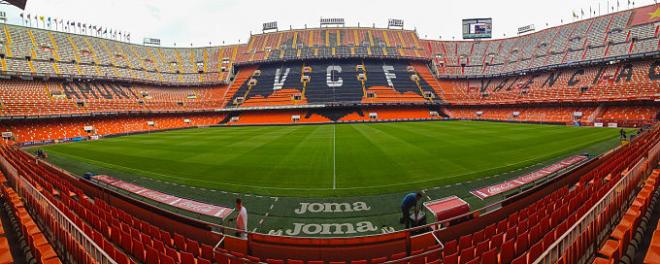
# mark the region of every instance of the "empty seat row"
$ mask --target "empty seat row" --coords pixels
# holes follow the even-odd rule
[[[36,221],[32,217],[28,210],[32,210],[32,208],[27,208],[22,200],[14,190],[3,183],[1,186],[2,197],[4,201],[2,208],[10,213],[11,225],[16,231],[17,237],[23,244],[14,246],[22,248],[26,254],[24,259],[35,259],[38,263],[49,264],[55,264],[62,263],[55,250],[55,245],[51,243]],[[0,235],[0,263],[13,263],[10,249],[3,231]],[[0,177],[5,178],[0,173]]]
[[[568,186],[563,187],[526,207],[509,215],[504,219],[490,225],[481,230],[461,236],[454,240],[446,241],[443,256],[444,263],[487,263],[491,264],[504,263],[511,263],[524,264],[533,262],[560,237],[606,193],[610,190],[642,153],[646,151],[657,142],[659,135],[657,129],[647,133],[642,137],[611,155],[601,166],[582,176],[579,182],[569,190]],[[615,209],[620,207],[624,197],[629,196],[633,191],[632,184],[618,195],[622,198],[609,205],[610,209],[603,215],[603,219],[611,219],[614,215]],[[584,252],[586,243],[577,242],[565,252]],[[582,254],[569,254],[563,258],[566,263],[575,263]],[[602,230],[605,226],[602,222],[597,229]]]
[[[659,196],[658,187],[660,183],[660,170],[656,169],[645,181],[638,193],[621,218],[615,225],[608,237],[602,245],[597,253],[597,257],[593,263],[619,263],[620,261],[631,262],[635,259],[635,255],[642,245],[642,239],[648,228],[655,228],[656,223],[650,222],[651,209],[655,207]],[[653,236],[645,258],[643,263],[660,263],[660,241],[656,237],[657,230],[653,232]]]

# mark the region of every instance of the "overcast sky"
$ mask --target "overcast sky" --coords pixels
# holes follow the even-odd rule
[[[585,18],[589,17],[589,7],[597,13],[606,13],[607,0],[468,0],[453,1],[433,0],[394,1],[390,0],[334,0],[330,1],[272,0],[51,0],[28,0],[26,10],[22,11],[13,7],[2,5],[0,9],[6,11],[10,23],[21,24],[20,13],[65,19],[130,32],[132,42],[141,43],[143,37],[160,38],[163,46],[191,46],[208,46],[210,41],[213,45],[246,42],[251,32],[260,33],[262,22],[277,21],[280,29],[303,28],[306,24],[310,27],[318,27],[320,17],[344,17],[348,26],[369,26],[386,27],[388,18],[404,19],[406,29],[416,29],[421,38],[461,39],[461,18],[493,17],[493,37],[514,36],[518,27],[534,23],[537,30],[556,25],[573,21],[573,11],[580,15],[583,9],[585,13]],[[635,6],[652,4],[654,0],[634,0]],[[628,0],[619,0],[619,10],[628,9]],[[617,0],[609,0],[609,5],[616,10]]]

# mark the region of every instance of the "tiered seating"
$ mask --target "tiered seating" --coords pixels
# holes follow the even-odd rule
[[[594,122],[590,118],[597,107],[589,106],[582,107],[570,106],[555,106],[549,107],[539,106],[517,107],[510,107],[504,106],[502,107],[463,107],[453,108],[450,110],[452,118],[461,119],[495,120],[500,121],[521,122],[558,123],[571,125],[577,122],[583,125],[589,125]],[[576,116],[575,113],[581,113],[581,116]]]
[[[11,253],[11,249],[4,229],[2,221],[0,219],[0,264],[9,264],[14,263],[13,257]],[[0,185],[5,185],[6,181],[5,177],[0,170]],[[4,201],[6,198],[4,193],[0,193],[0,201]]]
[[[257,263],[280,264],[288,263],[293,264],[319,264],[323,263],[340,264],[357,264],[372,263],[376,264],[388,262],[397,263],[423,263],[437,264],[442,263],[438,253],[439,251],[439,245],[435,245],[414,253],[417,254],[424,254],[418,257],[410,258],[411,256],[404,252],[393,253],[383,257],[369,259],[365,259],[345,261],[304,260],[292,258],[284,259],[269,258],[265,259],[236,252],[229,251],[220,247],[216,252],[215,257],[216,263]],[[433,253],[422,253],[426,250]],[[411,259],[410,262],[406,261],[405,258]]]
[[[25,121],[3,121],[0,125],[0,129],[4,132],[12,132],[15,142],[38,142],[71,139],[79,137],[86,138],[93,135],[103,136],[107,135],[131,133],[145,131],[151,131],[198,126],[206,126],[218,124],[222,120],[223,116],[218,114],[203,113],[191,114],[169,114],[134,116],[121,116],[73,118],[63,119],[40,119]],[[83,129],[87,126],[92,126],[93,130],[88,132]],[[153,121],[153,125],[149,125],[148,121]],[[184,122],[187,118],[188,123]]]
[[[121,264],[135,263],[137,261],[144,263],[187,263],[196,264],[209,263],[215,257],[211,246],[186,237],[180,234],[160,229],[144,219],[140,219],[123,210],[95,197],[90,197],[83,193],[76,185],[76,180],[56,169],[35,161],[35,159],[24,152],[2,144],[0,153],[32,184],[40,187],[41,193],[53,203],[111,257]]]
[[[649,124],[653,123],[657,116],[660,109],[660,107],[656,106],[636,106],[632,107],[628,106],[608,106],[600,116],[596,118],[597,121],[605,123],[609,123],[611,122],[618,123],[623,125],[630,124]]]
[[[408,30],[353,28],[334,28],[330,29],[318,28],[316,29],[293,30],[253,35],[248,43],[243,55],[246,61],[272,61],[284,59],[306,59],[336,57],[367,57],[374,56],[395,58],[400,57],[418,58],[427,56],[416,33]]]
[[[419,76],[419,77],[427,83],[428,83],[434,92],[438,97],[436,100],[440,100],[444,99],[444,92],[440,85],[438,81],[430,71],[429,67],[426,64],[414,62],[410,64],[413,66],[415,71]]]
[[[128,112],[151,112],[195,110],[214,110],[220,107],[225,90],[225,86],[198,87],[159,87],[147,85],[141,85],[125,86],[112,83],[75,83],[48,81],[26,81],[6,80],[0,82],[0,116],[14,116],[57,115]]]
[[[7,44],[6,61],[5,71],[15,73],[30,73],[37,74],[109,77],[151,82],[164,82],[172,84],[186,84],[217,83],[226,81],[232,66],[236,59],[236,55],[239,45],[189,49],[172,49],[129,44],[112,40],[80,35],[12,25],[6,25],[4,34],[0,38]]]
[[[394,108],[377,107],[373,108],[365,108],[358,112],[352,112],[344,116],[339,119],[340,122],[378,122],[400,120],[398,121],[407,120],[419,120],[440,119],[442,116],[433,116],[430,114],[431,110],[421,107],[400,107]],[[376,117],[369,116],[373,113],[376,114]]]
[[[408,102],[419,102],[423,103],[427,101],[427,100],[417,93],[411,92],[407,92],[399,93],[394,89],[390,87],[378,86],[373,86],[366,89],[367,94],[371,93],[373,97],[367,97],[362,99],[362,103],[368,104],[369,103],[385,103]]]
[[[439,80],[443,91],[443,99],[452,103],[461,104],[515,104],[519,103],[558,102],[631,101],[637,100],[652,101],[660,92],[658,84],[659,80],[650,79],[649,72],[655,70],[654,61],[643,61],[641,62],[614,64],[603,67],[559,70],[524,76],[470,80]],[[627,71],[631,72],[629,81]]]
[[[307,100],[302,97],[302,91],[295,89],[281,89],[273,92],[270,96],[266,97],[261,95],[257,95],[250,97],[241,105],[242,107],[261,106],[269,106],[290,105],[307,104]],[[301,98],[297,100],[295,98]]]
[[[425,120],[438,119],[442,118],[442,111],[436,111],[439,115],[432,115],[433,110],[423,107],[414,107],[372,107],[337,111],[331,110],[271,110],[267,112],[253,111],[245,111],[237,115],[238,120],[229,122],[228,125],[278,124],[315,123],[344,122],[375,122],[394,121],[417,120]],[[375,116],[370,115],[375,113]],[[292,118],[297,117],[297,119]]]
[[[15,231],[18,235],[18,239],[25,242],[23,249],[25,249],[26,259],[34,258],[38,263],[51,264],[62,263],[59,258],[53,246],[45,234],[27,210],[33,210],[33,208],[26,208],[22,200],[14,190],[3,183],[0,187],[3,199],[6,201],[3,205],[3,209],[10,213],[11,224]],[[3,237],[4,231],[0,233],[0,263],[13,263],[12,258],[7,239]],[[4,177],[0,171],[0,177],[4,182]],[[14,245],[19,248],[22,245]]]
[[[530,205],[530,206],[510,215],[496,224],[491,225],[482,230],[469,235],[462,236],[457,240],[447,241],[444,253],[444,263],[467,263],[475,259],[480,259],[484,263],[525,263],[529,260],[533,260],[537,257],[551,244],[566,231],[568,227],[576,221],[578,209],[584,211],[585,207],[579,207],[588,200],[586,193],[594,190],[588,190],[583,187],[570,191],[565,187]]]
[[[586,60],[600,59],[617,56],[659,51],[657,27],[654,23],[636,24],[629,24],[631,16],[647,16],[648,11],[639,9],[628,10],[578,21],[565,25],[550,28],[529,34],[511,38],[476,42],[433,40],[423,40],[423,46],[437,66],[437,72],[442,76],[475,76],[487,74],[496,74],[511,73],[517,71]]]
[[[656,203],[658,195],[657,189],[658,185],[658,176],[660,176],[660,170],[654,170],[652,174],[646,179],[642,188],[628,208],[626,212],[621,216],[621,220],[614,226],[613,231],[609,234],[608,238],[600,248],[598,252],[598,256],[593,263],[618,263],[626,258],[630,263],[635,258],[634,253],[641,243],[640,238],[637,233],[643,234],[649,225],[648,221],[651,213],[648,209],[653,208]],[[646,261],[643,263],[657,263],[660,259],[660,255],[653,255],[659,253],[658,246],[652,242],[647,255],[647,259],[655,261]],[[629,245],[633,249],[630,255]],[[623,203],[624,208],[629,204]]]
[[[226,82],[230,74],[234,63],[250,63],[268,61],[299,60],[338,58],[408,58],[433,60],[437,66],[438,73],[445,76],[472,76],[507,73],[534,68],[626,55],[654,52],[658,51],[657,25],[653,23],[631,23],[637,16],[647,16],[644,7],[582,20],[513,38],[474,42],[466,41],[421,40],[415,31],[410,30],[342,27],[289,30],[253,35],[247,44],[189,48],[149,47],[95,37],[13,25],[4,25],[0,40],[7,44],[3,70],[9,73],[38,74],[113,78],[181,85],[186,84],[219,83]]]
[[[481,230],[447,242],[442,257],[445,263],[466,263],[477,258],[483,261],[498,260],[502,263],[526,263],[536,257],[570,226],[613,185],[642,152],[644,153],[657,142],[658,132],[654,131],[641,136],[630,144],[607,156],[600,166],[580,178],[580,183],[570,189],[566,185],[542,199]],[[77,187],[79,183],[60,171],[42,163],[36,162],[34,158],[19,150],[4,146],[0,150],[1,154],[32,184],[40,189],[43,194],[120,263],[127,263],[133,260],[150,263],[174,260],[179,260],[185,263],[204,263],[214,259],[220,263],[227,263],[226,259],[257,261],[267,261],[259,258],[221,249],[214,253],[209,246],[201,245],[189,238],[171,231],[163,230],[136,216],[131,215],[107,202],[84,193]],[[394,260],[407,257],[406,253],[391,252],[387,257],[368,260],[372,262]],[[422,262],[433,262],[441,256],[430,254],[416,260]],[[620,195],[625,196],[633,190],[625,190]],[[429,248],[412,254],[417,256]],[[270,260],[274,263],[285,260]]]
[[[320,62],[306,63],[302,62],[263,66],[259,68],[259,74],[252,74],[257,68],[241,69],[225,98],[233,94],[233,98],[229,105],[235,103],[237,99],[244,98],[245,102],[241,104],[236,104],[232,106],[249,107],[337,103],[343,104],[354,103],[370,104],[375,103],[389,103],[420,104],[431,103],[437,98],[435,90],[427,83],[427,79],[418,77],[415,68],[404,62],[378,61],[354,61],[330,62]],[[303,76],[310,77],[306,84],[302,82]],[[311,72],[302,73],[306,70]]]
[[[659,194],[657,190],[660,172],[656,169],[653,174],[647,180],[642,190],[635,201],[631,206],[631,209],[635,209],[637,210],[632,212],[631,216],[632,220],[637,220],[638,224],[637,230],[644,232],[645,227],[655,228],[651,236],[650,244],[644,259],[644,263],[647,264],[660,263],[660,225],[658,225],[649,221],[650,210],[647,209],[656,207]],[[632,224],[627,222],[631,220],[624,217],[620,223],[626,227]],[[637,236],[633,236],[633,239],[629,242],[632,244],[638,244],[642,241],[637,241]]]
[[[320,115],[302,110],[296,111],[279,111],[257,112],[253,112],[249,111],[240,113],[238,120],[228,123],[228,125],[273,124],[283,124],[306,123],[325,123],[330,122],[330,119]],[[299,116],[298,120],[293,119],[294,116]]]
[[[258,67],[248,67],[240,69],[234,80],[228,89],[223,97],[223,101],[222,106],[225,107],[235,105],[233,99],[237,97],[245,97],[245,92],[239,94],[239,89],[246,85],[246,82],[252,78],[256,70],[257,72]]]
[[[530,263],[537,258],[559,237],[595,204],[602,196],[606,194],[637,159],[640,153],[644,153],[656,143],[659,135],[657,130],[648,133],[643,137],[611,155],[601,165],[580,178],[579,184],[569,188],[565,186],[524,208],[508,215],[503,219],[480,230],[446,242],[443,254],[444,264],[456,263],[496,263]],[[586,250],[578,245],[574,248],[575,254],[563,257],[563,263],[576,263]],[[620,191],[620,197],[628,197],[632,192],[635,185],[631,183],[630,188]],[[614,208],[619,208],[623,199],[619,199],[608,206]],[[611,219],[613,215],[607,215],[602,219]],[[602,220],[599,231],[605,226]]]

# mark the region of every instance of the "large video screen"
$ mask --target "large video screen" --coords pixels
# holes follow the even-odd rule
[[[492,18],[474,18],[472,19],[463,19],[462,24],[463,35],[463,39],[475,39],[492,38]]]

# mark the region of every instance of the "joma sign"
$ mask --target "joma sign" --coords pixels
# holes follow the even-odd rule
[[[337,213],[352,212],[369,211],[371,208],[365,202],[343,203],[304,203],[300,202],[300,207],[294,210],[295,214],[300,215],[308,213]]]
[[[372,222],[366,221],[361,221],[356,223],[293,223],[293,228],[282,230],[271,230],[268,234],[275,235],[285,235],[289,236],[308,235],[346,235],[362,233],[372,233],[379,230]],[[295,215],[320,214],[324,214],[343,213],[368,211],[372,208],[364,202],[355,202],[351,203],[345,202],[341,203],[333,202],[316,203],[300,202],[298,208],[294,209]]]
[[[311,223],[293,223],[293,228],[284,230],[271,230],[268,235],[278,235],[297,236],[302,234],[305,235],[342,235],[374,232],[379,229],[372,223],[368,221],[361,221],[363,222],[351,223],[325,223],[321,224]]]

